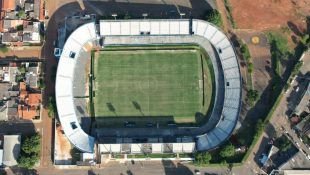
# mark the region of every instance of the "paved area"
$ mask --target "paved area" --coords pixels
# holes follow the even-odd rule
[[[253,61],[254,71],[252,76],[253,82],[253,87],[260,92],[263,92],[267,87],[272,76],[272,74],[270,48],[267,38],[262,32],[258,32],[253,30],[250,30],[236,29],[235,32],[248,46],[248,47],[251,54],[252,63]],[[252,41],[252,37],[258,37],[259,39],[259,43],[255,44]]]
[[[258,160],[258,158],[261,154],[261,152],[262,148],[266,146],[269,139],[275,136],[278,136],[282,134],[287,132],[293,142],[297,148],[299,148],[303,152],[307,154],[310,155],[310,151],[308,147],[303,143],[301,141],[298,137],[296,133],[291,129],[290,124],[287,117],[287,112],[289,109],[289,102],[293,99],[289,100],[286,100],[292,95],[290,94],[295,92],[294,87],[298,86],[298,81],[294,81],[289,90],[286,94],[284,94],[277,108],[274,113],[274,114],[265,130],[265,131],[257,143],[253,150],[253,154],[250,155],[248,159],[247,164],[251,164],[254,170],[258,172],[260,170],[258,165],[257,164],[254,160]],[[310,57],[310,52],[308,51],[303,60],[304,64],[301,68],[301,73],[303,74],[309,71]],[[299,95],[294,95],[295,99]],[[303,155],[306,156],[305,154]]]

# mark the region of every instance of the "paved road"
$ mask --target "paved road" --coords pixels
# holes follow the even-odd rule
[[[290,106],[291,103],[297,103],[297,96],[301,94],[296,94],[295,88],[298,84],[299,82],[298,81],[294,81],[289,90],[286,94],[284,94],[277,108],[274,113],[274,114],[269,123],[269,124],[265,129],[265,131],[257,143],[253,150],[253,154],[250,155],[247,162],[245,162],[254,168],[252,169],[259,173],[260,169],[259,166],[255,162],[261,154],[262,149],[261,148],[265,147],[270,138],[275,137],[273,136],[278,136],[286,132],[290,135],[292,139],[291,139],[296,146],[305,152],[309,155],[310,155],[310,151],[305,144],[301,142],[296,133],[291,129],[290,124],[288,120],[288,115],[287,111],[291,111]],[[300,70],[302,74],[309,72],[310,62],[310,51],[308,51],[306,55],[305,55],[303,59],[304,63]],[[297,146],[294,142],[298,143],[299,146]],[[298,78],[295,79],[298,80]],[[263,139],[266,138],[268,139]]]

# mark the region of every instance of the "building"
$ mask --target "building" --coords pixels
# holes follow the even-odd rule
[[[16,32],[18,27],[21,26],[23,26],[23,20],[15,19],[17,20],[5,19],[3,21],[3,32]]]
[[[310,113],[310,82],[308,82],[307,87],[303,93],[303,94],[298,105],[297,105],[295,110],[296,114],[300,115],[303,111],[304,112]]]
[[[21,82],[20,85],[20,99],[18,107],[18,115],[20,119],[31,120],[36,119],[40,117],[40,108],[42,95],[39,93],[31,93],[27,91],[25,82]]]
[[[3,165],[6,166],[13,166],[17,165],[17,160],[20,154],[20,153],[21,135],[4,135],[4,139],[3,154]]]
[[[40,22],[24,21],[23,26],[23,42],[32,43],[40,43],[40,34],[39,32]]]
[[[27,70],[25,77],[26,75],[26,84],[31,88],[38,88],[38,67],[36,66],[32,67],[28,67],[28,72]]]
[[[5,44],[9,45],[13,44],[11,45],[15,45],[19,46],[22,45],[22,33],[18,32],[8,33],[10,32],[5,32],[4,34],[3,32],[2,39],[2,43]]]
[[[2,0],[2,11],[3,11],[7,12],[14,11],[16,7],[15,0]]]
[[[30,2],[25,2],[24,7],[26,13],[30,12],[34,10],[34,4]]]
[[[180,43],[195,43],[208,51],[206,42],[210,44],[215,48],[215,51],[218,56],[218,60],[211,60],[214,65],[221,63],[222,67],[221,73],[225,74],[223,79],[215,77],[218,82],[218,87],[226,89],[222,91],[215,89],[225,98],[217,100],[222,104],[214,104],[218,105],[210,118],[209,122],[203,126],[203,131],[189,138],[194,141],[188,142],[178,141],[177,134],[177,129],[173,130],[169,130],[169,138],[172,137],[172,141],[163,139],[163,142],[150,142],[146,143],[136,142],[125,142],[106,143],[109,145],[103,145],[101,149],[103,153],[108,152],[126,152],[134,154],[144,153],[151,150],[157,152],[170,152],[177,153],[197,150],[200,151],[210,150],[216,148],[230,137],[235,128],[239,117],[241,105],[241,78],[239,66],[235,51],[233,46],[226,35],[222,31],[212,24],[205,21],[194,19],[163,19],[157,20],[153,19],[151,20],[101,20],[99,26],[99,32],[95,22],[90,22],[80,25],[67,39],[61,52],[57,70],[55,91],[58,116],[65,134],[73,145],[83,152],[94,153],[95,138],[84,131],[79,123],[75,105],[73,99],[75,95],[73,89],[75,81],[75,75],[79,75],[80,70],[76,70],[75,65],[79,64],[79,58],[85,56],[90,47],[94,46],[98,47],[102,47],[110,45],[116,45],[153,44],[148,40],[144,40],[143,36],[146,38],[150,35],[153,37],[174,37],[179,38],[170,43],[179,43],[181,39],[187,37],[188,40]],[[128,38],[130,39],[111,40],[116,37]],[[169,44],[168,40],[162,40],[160,44]],[[205,125],[212,125],[212,129],[204,130],[207,126]],[[100,138],[100,133],[97,133],[97,138]],[[151,137],[146,132],[145,137]],[[180,127],[179,129],[189,129]],[[110,38],[110,44],[107,38]],[[218,94],[216,98],[221,97]],[[101,143],[105,144],[103,139]],[[139,40],[139,36],[143,39]]]

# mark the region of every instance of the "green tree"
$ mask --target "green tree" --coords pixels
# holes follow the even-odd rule
[[[283,136],[279,139],[278,143],[278,147],[281,152],[285,152],[291,148],[293,147],[291,146],[293,146],[291,141],[287,138],[284,136]]]
[[[25,139],[24,143],[23,143],[21,148],[23,152],[27,154],[31,154],[33,153],[38,154],[40,151],[41,146],[40,145],[40,136],[41,135],[37,134],[33,136]]]
[[[305,34],[307,35],[303,35],[301,38],[300,42],[305,46],[310,42],[309,34]]]
[[[212,155],[208,152],[203,152],[201,153],[196,153],[195,156],[195,163],[200,164],[208,164],[212,158]]]
[[[127,12],[124,16],[124,19],[131,19],[131,17]]]
[[[247,62],[250,61],[251,57],[248,47],[246,44],[242,44],[240,48],[240,50],[244,58]]]
[[[220,152],[221,153],[219,153],[222,158],[226,158],[231,157],[235,155],[235,148],[230,142],[229,144],[224,146]]]
[[[5,53],[7,53],[9,50],[7,46],[5,45],[4,45],[0,47],[0,52]]]
[[[213,9],[213,10],[208,11],[205,18],[206,20],[207,21],[214,24],[215,25],[219,27],[222,27],[223,23],[222,20],[221,15],[217,10]]]
[[[18,166],[21,167],[30,169],[38,162],[39,158],[40,148],[41,148],[40,141],[40,136],[37,132],[36,134],[32,136],[27,138],[22,142],[21,147],[21,152],[20,156],[17,161],[18,162]]]
[[[261,132],[263,130],[265,126],[265,125],[262,120],[263,119],[259,119],[257,122],[256,126],[255,126],[257,133]]]
[[[18,160],[18,166],[23,168],[32,169],[34,166],[38,161],[39,160],[39,156],[37,155],[31,155],[33,156],[25,155],[21,155],[19,159]]]
[[[254,103],[258,100],[259,96],[259,94],[257,90],[251,89],[250,89],[247,94],[248,100],[251,102],[249,103]]]
[[[251,75],[253,72],[254,66],[252,62],[249,62],[248,65],[248,71]]]
[[[26,17],[26,14],[24,10],[20,10],[17,14],[17,17],[22,18],[22,19]]]
[[[49,96],[49,100],[47,108],[48,110],[48,116],[52,118],[56,115],[57,111],[56,101],[54,95],[50,97]]]
[[[16,30],[19,31],[23,31],[23,25],[18,25],[17,27],[16,25]]]

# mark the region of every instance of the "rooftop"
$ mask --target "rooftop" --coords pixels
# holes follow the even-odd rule
[[[12,43],[17,42],[15,43],[22,42],[22,36],[17,32],[12,33],[6,32],[4,34],[3,32],[2,41],[4,43]]]
[[[21,136],[19,135],[4,135],[4,139],[3,156],[3,164],[7,166],[12,166],[17,165],[17,160],[19,156],[20,152]]]
[[[15,5],[15,0],[2,0],[2,10],[6,11],[10,11],[15,10],[16,4]]]

